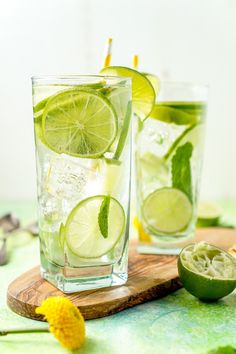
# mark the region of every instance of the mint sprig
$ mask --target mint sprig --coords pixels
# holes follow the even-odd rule
[[[190,201],[192,202],[192,186],[191,163],[191,158],[193,149],[193,145],[189,142],[188,142],[183,145],[177,148],[176,152],[172,159],[172,184],[173,188],[179,189],[183,192],[188,196]]]
[[[108,236],[108,221],[110,202],[110,196],[108,195],[109,196],[104,196],[104,198],[101,205],[98,217],[98,222],[100,230],[101,233],[104,238],[107,238]]]

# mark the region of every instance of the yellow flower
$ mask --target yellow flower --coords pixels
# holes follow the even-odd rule
[[[51,297],[43,301],[40,307],[36,308],[35,313],[44,315],[49,324],[50,330],[63,346],[71,350],[79,348],[83,344],[85,340],[85,324],[84,319],[79,310],[71,301],[64,297],[59,296],[55,297]]]

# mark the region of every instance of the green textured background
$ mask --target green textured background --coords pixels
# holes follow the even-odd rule
[[[175,354],[182,353],[186,354],[197,353],[202,354],[215,347],[229,344],[236,347],[236,292],[230,295],[217,303],[209,304],[202,303],[182,289],[162,299],[143,304],[109,317],[95,320],[86,321],[87,339],[85,345],[79,350],[73,353],[88,354],[124,354],[128,353],[139,354],[164,354],[171,353]],[[0,267],[1,286],[0,291],[0,330],[18,326],[40,326],[45,327],[45,324],[21,317],[10,311],[6,304],[6,295],[7,287],[10,281],[39,262],[39,255],[38,240],[34,239],[23,246],[14,249],[11,255],[11,261],[8,265]],[[63,349],[50,333],[34,334],[9,335],[0,338],[0,354],[24,354],[28,353],[37,354],[49,354],[70,353],[70,351]],[[0,215],[9,211],[14,211],[25,223],[34,220],[36,213],[34,204],[30,202],[5,202],[0,205]],[[226,217],[226,221],[233,222],[236,209],[236,203],[232,201],[222,201]]]

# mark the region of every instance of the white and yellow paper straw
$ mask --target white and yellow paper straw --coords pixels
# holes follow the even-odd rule
[[[104,56],[103,68],[104,67],[110,66],[111,61],[112,49],[112,43],[113,39],[112,38],[108,38],[106,44]]]

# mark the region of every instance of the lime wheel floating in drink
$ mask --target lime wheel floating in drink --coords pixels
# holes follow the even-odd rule
[[[184,288],[197,298],[204,301],[215,301],[231,293],[236,288],[236,260],[229,254],[223,250],[205,242],[202,242],[186,246],[181,252],[178,259],[178,269],[180,278]]]
[[[99,215],[103,201],[106,196],[102,195],[89,197],[83,200],[73,209],[69,215],[65,225],[63,228],[63,237],[69,249],[76,255],[82,258],[96,258],[106,254],[113,249],[116,244],[119,240],[123,233],[125,228],[125,215],[124,210],[120,203],[114,198],[110,196],[110,204],[107,217],[108,225],[108,234],[106,238],[102,235],[99,223]]]
[[[74,89],[62,92],[52,97],[47,103],[43,112],[42,121],[42,133],[44,141],[50,149],[58,153],[63,153],[77,157],[96,158],[103,155],[108,149],[115,139],[117,132],[117,117],[112,105],[105,96],[93,90],[85,89]]]
[[[142,209],[142,213],[148,229],[155,234],[170,234],[173,236],[179,232],[184,230],[188,225],[191,220],[193,211],[192,209],[192,205],[187,196],[181,191],[177,189],[165,187],[156,190],[147,196],[147,197],[144,201]]]

